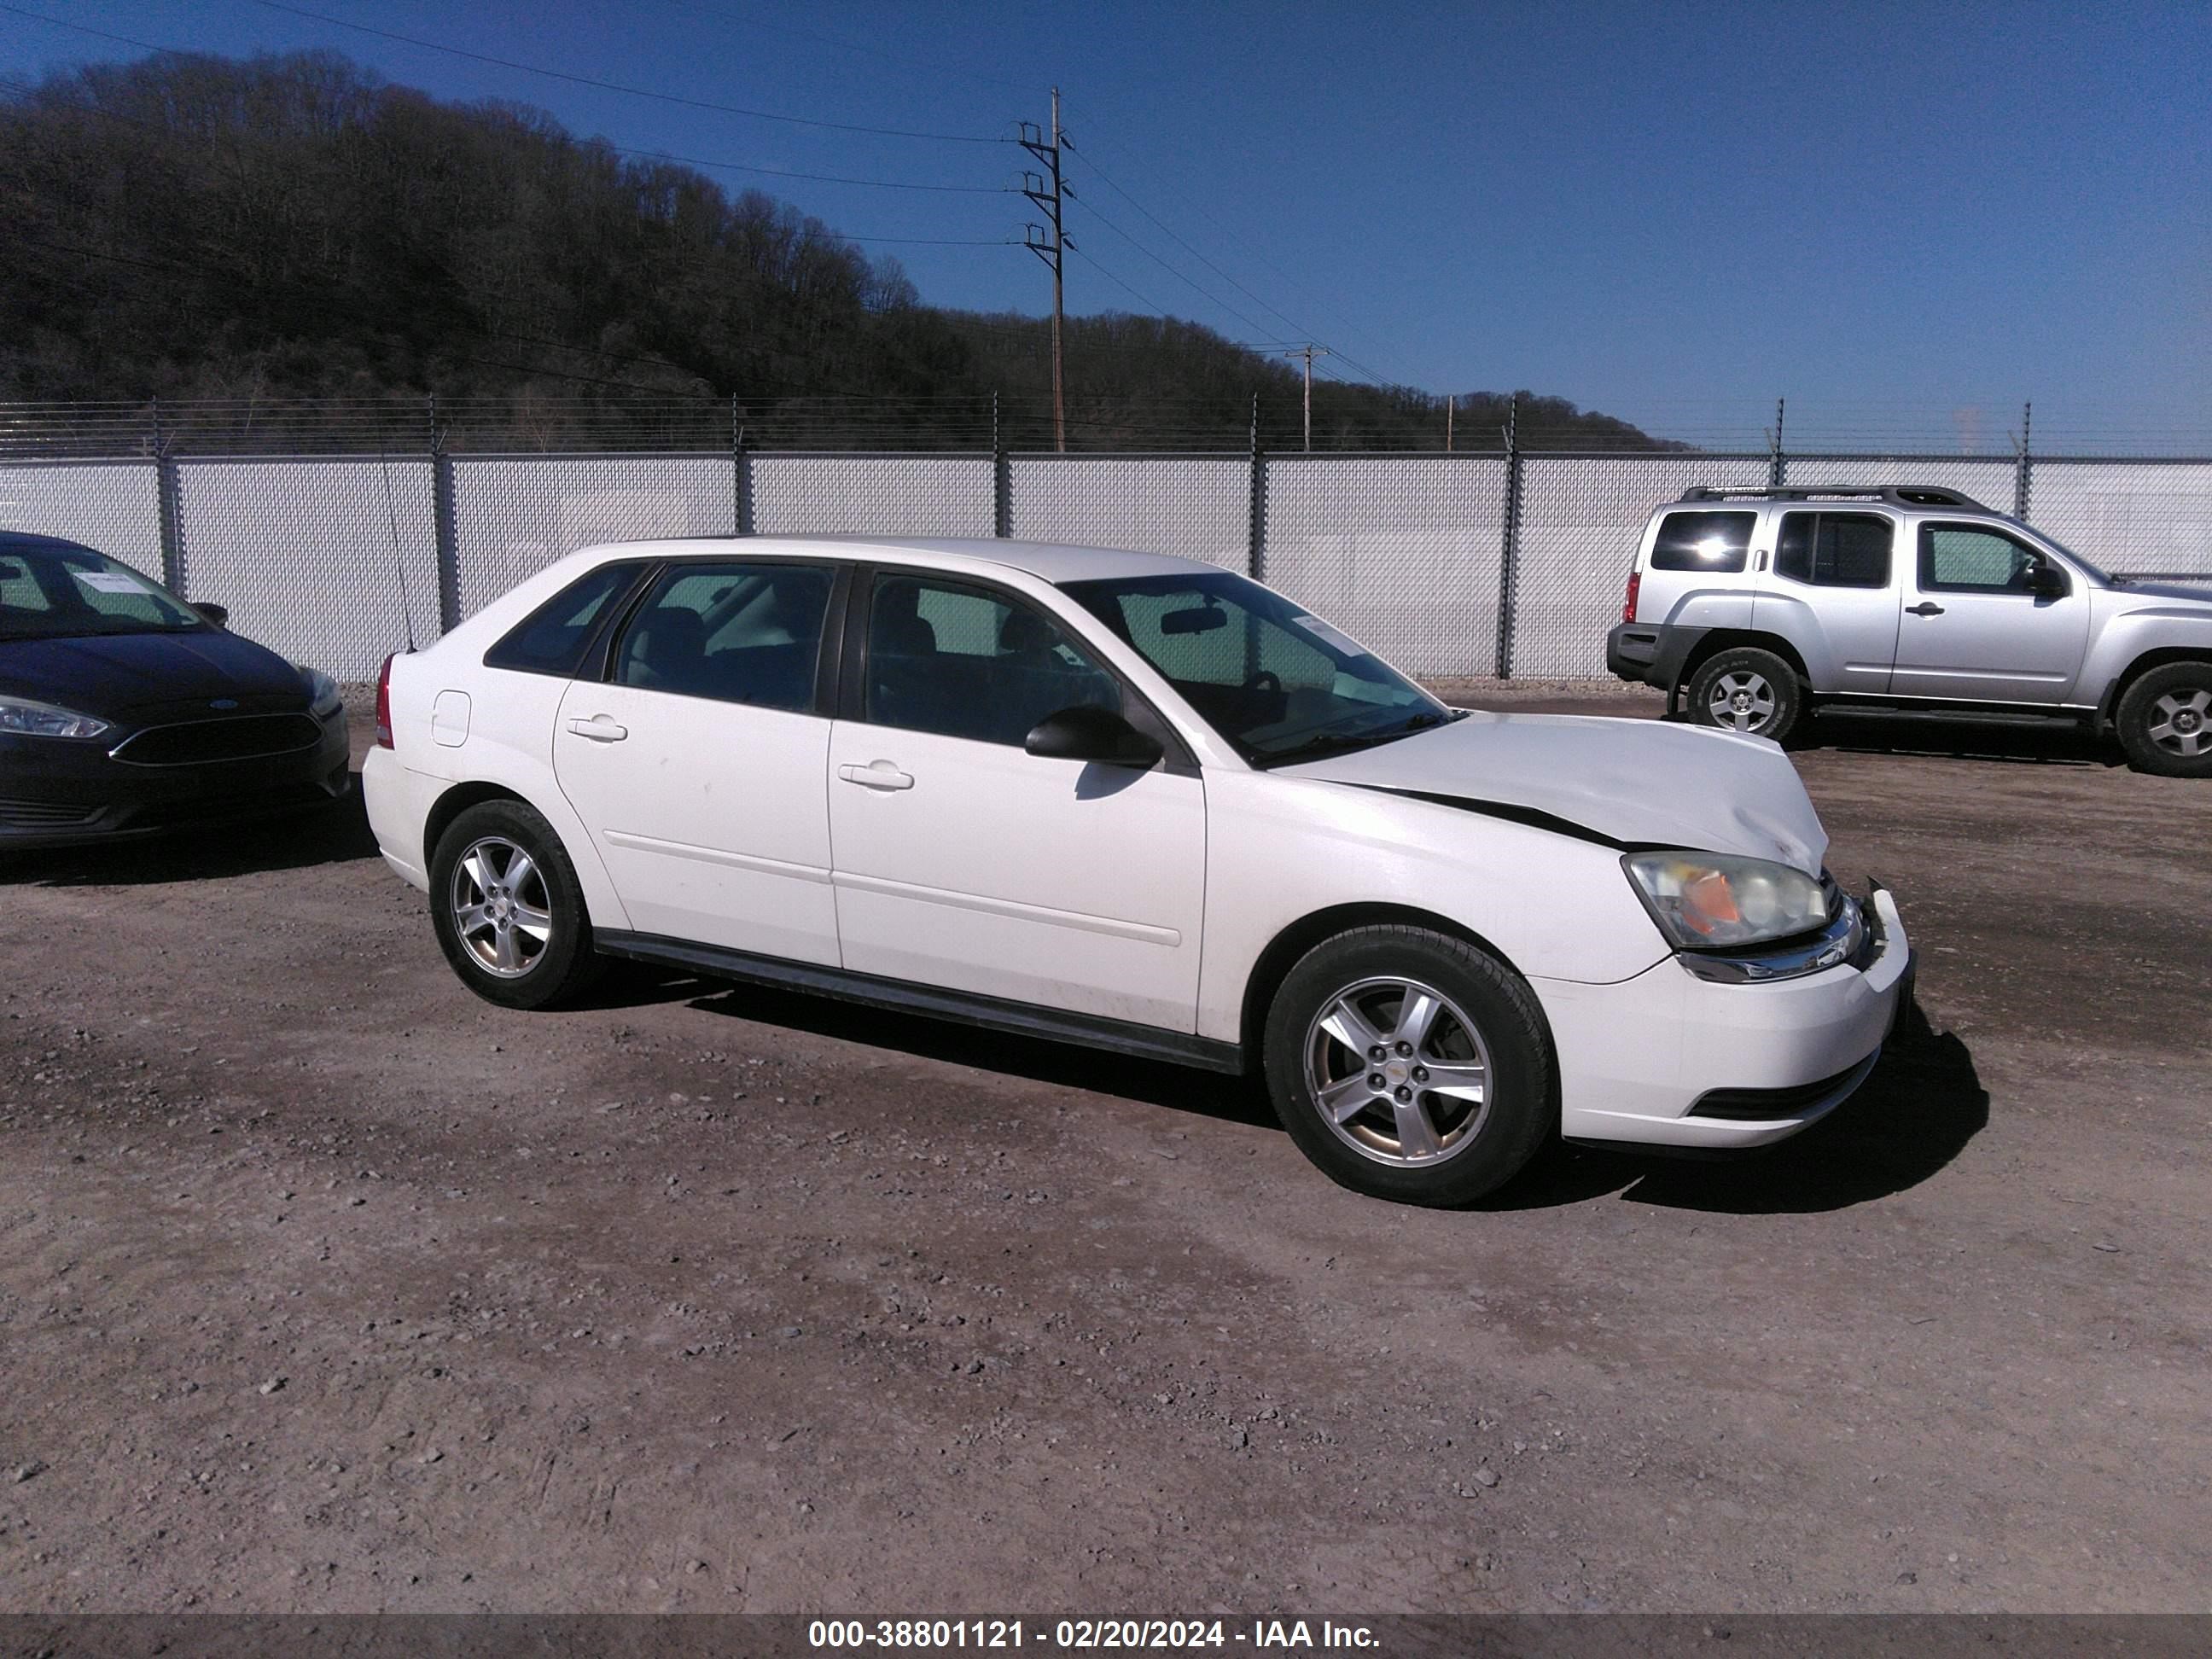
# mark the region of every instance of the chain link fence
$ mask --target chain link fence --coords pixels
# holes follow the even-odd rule
[[[1028,538],[1184,554],[1258,575],[1413,672],[1440,677],[1597,678],[1639,530],[1650,509],[1694,485],[1940,483],[2020,516],[2094,561],[2122,573],[2212,576],[2212,459],[1661,453],[1103,454],[776,453],[732,446],[711,452],[494,455],[433,447],[419,429],[413,451],[376,455],[54,456],[0,462],[0,526],[73,537],[168,582],[185,597],[227,604],[240,630],[343,678],[362,679],[410,635],[424,643],[556,558],[594,543],[675,536],[813,532]]]

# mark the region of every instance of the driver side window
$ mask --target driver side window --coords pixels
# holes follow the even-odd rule
[[[1921,591],[2027,594],[2032,592],[2030,573],[2047,562],[2039,552],[2002,532],[1979,526],[1923,522],[1919,530],[1918,584]]]
[[[1069,635],[1041,611],[983,589],[929,579],[884,574],[877,576],[871,605],[864,718],[871,724],[1018,747],[1044,718],[1073,706],[1122,709],[1121,684],[1090,659]]]

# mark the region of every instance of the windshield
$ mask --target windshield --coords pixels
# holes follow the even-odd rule
[[[1222,572],[1069,582],[1063,590],[1144,657],[1207,722],[1250,763],[1264,767],[1370,746],[1455,718],[1457,714],[1333,628],[1272,591],[1235,574]]]
[[[0,640],[189,631],[208,625],[197,614],[146,577],[88,549],[64,544],[40,545],[0,542]]]

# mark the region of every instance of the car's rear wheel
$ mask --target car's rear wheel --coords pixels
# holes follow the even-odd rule
[[[2212,776],[2212,662],[2190,660],[2161,665],[2140,676],[2121,696],[2114,722],[2126,756],[2136,770],[2164,775],[2190,777]]]
[[[1524,981],[1486,951],[1438,932],[1407,926],[1376,926],[1349,931],[1316,946],[1291,969],[1272,1003],[1264,1039],[1265,1069],[1276,1111],[1300,1149],[1341,1185],[1379,1197],[1433,1206],[1467,1203],[1493,1190],[1518,1173],[1555,1125],[1550,1056],[1540,1011]]]
[[[1688,693],[1688,715],[1696,723],[1785,741],[1797,727],[1804,714],[1804,694],[1795,672],[1786,661],[1773,653],[1747,646],[1720,651],[1698,667],[1692,679]]]
[[[511,1008],[544,1008],[579,993],[596,975],[601,963],[592,945],[589,920],[574,868],[556,834],[541,814],[520,801],[495,799],[463,811],[441,836],[432,858],[430,889],[434,928],[447,957],[465,983],[486,1000]]]

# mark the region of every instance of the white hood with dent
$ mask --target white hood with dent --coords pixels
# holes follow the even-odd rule
[[[1828,840],[1795,768],[1780,748],[1770,741],[1703,728],[1632,719],[1472,712],[1451,723],[1370,749],[1281,769],[1282,775],[1444,795],[1544,812],[1620,842],[1680,847],[1780,860],[1817,877]]]

